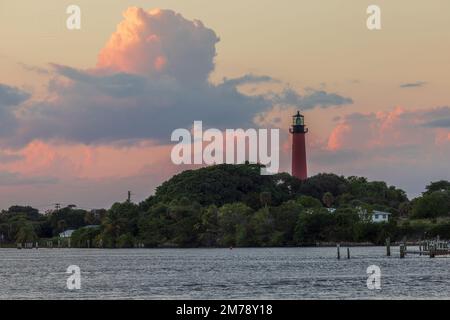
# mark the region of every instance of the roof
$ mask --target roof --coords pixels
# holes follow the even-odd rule
[[[373,214],[378,214],[391,215],[391,213],[387,212],[380,211],[376,210],[373,210]]]
[[[81,228],[96,228],[101,226],[99,225],[87,225],[83,227]]]
[[[65,230],[64,232],[59,233],[59,237],[70,237],[71,235],[75,230],[73,229],[67,229],[69,230]]]

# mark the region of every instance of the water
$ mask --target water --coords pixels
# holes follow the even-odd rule
[[[87,249],[46,249],[32,250],[0,249],[0,299],[385,299],[419,298],[450,299],[450,258],[436,258],[409,256],[399,260],[398,248],[392,248],[392,257],[385,257],[385,247],[360,247],[351,249],[352,259],[346,260],[346,249],[341,250],[342,260],[336,260],[336,248],[289,248],[183,249],[121,249],[109,250]],[[382,269],[381,290],[368,290],[366,269],[370,265],[377,265]],[[81,269],[81,290],[68,290],[65,282],[70,275],[65,273],[68,265],[78,265]]]

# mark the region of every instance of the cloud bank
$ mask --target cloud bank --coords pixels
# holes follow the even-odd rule
[[[348,175],[360,175],[367,176],[373,179],[384,180],[399,186],[406,186],[411,195],[416,195],[423,191],[424,185],[431,181],[449,178],[448,163],[445,159],[450,159],[450,131],[443,126],[447,123],[440,118],[450,119],[450,107],[442,107],[412,110],[408,110],[402,107],[397,107],[392,110],[372,113],[353,113],[341,118],[333,129],[327,140],[321,145],[313,147],[311,154],[311,162],[317,171],[327,171],[336,172]]]
[[[224,79],[222,83],[212,84],[207,80],[214,69],[215,46],[219,39],[213,30],[206,27],[198,20],[191,21],[170,10],[156,10],[148,11],[133,7],[125,11],[124,18],[99,54],[96,66],[88,71],[58,64],[52,64],[53,79],[49,82],[49,89],[53,99],[35,102],[15,113],[18,130],[11,136],[3,138],[12,146],[24,146],[34,140],[38,140],[90,144],[115,144],[134,143],[141,140],[150,140],[161,145],[169,142],[171,132],[178,128],[190,128],[194,120],[202,120],[206,126],[222,129],[254,127],[253,118],[277,105],[288,107],[294,106],[309,109],[317,107],[327,108],[352,103],[352,99],[323,91],[309,91],[303,96],[289,88],[278,94],[247,95],[239,91],[238,87],[245,84],[259,84],[263,82],[280,82],[272,77],[249,74],[233,79]],[[4,93],[4,100],[17,105],[28,96],[10,89]]]

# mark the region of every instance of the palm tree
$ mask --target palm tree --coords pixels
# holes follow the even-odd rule
[[[267,207],[271,202],[271,193],[269,192],[261,192],[260,195],[260,200],[263,206],[267,208]]]
[[[29,242],[33,242],[35,241],[37,237],[33,227],[32,223],[28,222],[29,221],[22,220],[18,231],[16,235],[16,242],[21,243]]]

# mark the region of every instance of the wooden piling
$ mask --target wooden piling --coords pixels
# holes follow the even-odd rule
[[[387,256],[391,256],[390,243],[390,239],[389,236],[386,240],[386,254]]]
[[[347,259],[350,259],[350,249],[351,248],[347,247]]]
[[[435,258],[436,250],[436,245],[431,245],[429,249],[429,257],[431,258]]]
[[[340,244],[337,244],[337,259],[340,259]]]
[[[404,258],[406,254],[406,248],[405,244],[402,243],[400,246],[400,258]]]

